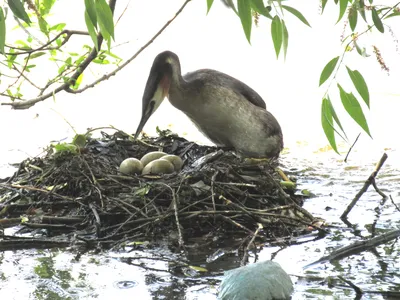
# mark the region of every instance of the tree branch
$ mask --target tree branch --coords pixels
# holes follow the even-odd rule
[[[29,108],[37,103],[49,98],[62,91],[75,94],[80,93],[90,88],[92,88],[101,82],[108,79],[113,76],[129,64],[159,36],[177,17],[181,13],[185,7],[191,0],[186,0],[180,8],[170,20],[144,45],[131,57],[126,61],[114,70],[108,74],[103,75],[103,76],[91,83],[80,89],[76,90],[71,89],[70,86],[75,84],[75,83],[78,78],[88,66],[97,56],[97,52],[95,48],[94,48],[85,60],[81,63],[76,71],[66,83],[62,84],[50,92],[42,95],[36,98],[28,100],[18,99],[22,101],[14,102],[1,103],[1,105],[8,105],[15,109],[25,109]],[[109,4],[112,11],[114,13],[115,4],[116,0],[110,0]],[[99,33],[98,39],[99,49],[101,48],[101,44],[103,40],[102,36]]]
[[[98,52],[94,46],[92,50],[86,59],[82,62],[74,73],[69,80],[52,91],[39,97],[30,100],[17,102],[1,103],[1,105],[9,105],[13,107],[11,108],[18,109],[25,109],[29,108],[37,103],[42,101],[53,96],[61,91],[66,90],[64,91],[71,92],[70,86],[75,84],[77,79],[97,56]],[[114,13],[116,2],[118,0],[110,0],[109,5],[112,13]],[[98,41],[98,47],[100,50],[103,40],[103,36],[99,33],[97,37]]]
[[[126,66],[131,62],[144,50],[151,44],[152,44],[157,37],[172,23],[183,10],[185,7],[191,0],[186,0],[182,6],[181,7],[170,20],[166,22],[166,23],[148,42],[144,45],[133,55],[116,69],[109,73],[104,75],[90,84],[89,84],[82,88],[77,90],[73,90],[69,92],[74,93],[80,93],[86,90],[87,89],[95,87],[97,84],[105,80],[107,80],[111,77],[115,75]]]
[[[54,50],[58,49],[67,43],[71,36],[75,34],[78,35],[89,35],[89,33],[84,31],[72,30],[64,30],[59,33],[52,39],[38,48],[26,50],[26,49],[19,48],[10,46],[6,46],[11,49],[21,50],[18,52],[10,52],[4,53],[7,55],[16,55],[31,54],[38,51],[43,50]],[[64,34],[66,34],[63,41],[62,42],[59,46],[55,47],[47,47],[49,46],[61,36]]]

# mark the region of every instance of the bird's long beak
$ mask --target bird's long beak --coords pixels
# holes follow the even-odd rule
[[[170,79],[168,75],[164,73],[155,71],[152,67],[145,89],[142,100],[142,115],[141,120],[134,136],[135,141],[139,135],[152,114],[155,112],[162,102],[164,98],[168,95],[170,83]]]

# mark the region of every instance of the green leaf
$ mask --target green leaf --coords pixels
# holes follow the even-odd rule
[[[46,52],[36,52],[29,56],[29,60],[30,59],[33,59],[41,56],[46,54]],[[24,58],[27,59],[28,57]]]
[[[321,14],[323,14],[325,7],[327,3],[327,0],[321,0],[321,4],[322,8]]]
[[[86,135],[84,134],[76,134],[73,139],[72,142],[72,144],[80,148],[86,147],[85,146],[87,142]]]
[[[365,117],[361,107],[358,101],[355,96],[351,93],[346,93],[340,85],[339,83],[338,86],[340,93],[341,100],[344,107],[348,113],[360,126],[370,137],[372,137],[370,133],[368,125]]]
[[[311,27],[311,26],[304,16],[303,16],[301,12],[292,7],[284,5],[282,5],[282,9],[283,8],[294,15],[301,21],[308,26]]]
[[[339,154],[337,147],[335,138],[333,120],[330,102],[330,100],[326,98],[325,97],[322,101],[321,112],[321,121],[324,132],[331,146],[334,150],[335,152]]]
[[[386,16],[385,19],[392,18],[390,17],[400,16],[400,11],[394,11],[394,12]]]
[[[43,17],[39,16],[38,19],[39,27],[42,33],[44,33],[48,38],[49,34],[49,26],[48,24]]]
[[[87,11],[85,11],[85,20],[88,31],[91,38],[97,51],[99,51],[98,46],[98,41],[97,34],[95,30],[95,28],[92,23],[89,16]]]
[[[344,135],[346,137],[343,137],[334,127],[335,132],[344,140],[347,140],[347,136],[345,132],[337,115],[335,111],[331,101],[328,95],[327,97],[328,103],[330,106],[330,110],[333,118],[336,123],[337,124]]]
[[[320,86],[330,77],[334,70],[338,62],[339,58],[339,56],[337,56],[327,63],[327,64],[324,68],[320,76],[319,86]]]
[[[0,52],[4,54],[5,51],[4,51],[6,36],[6,29],[5,16],[2,8],[0,6]]]
[[[91,22],[92,22],[93,26],[97,29],[97,16],[95,4],[94,0],[85,0],[85,4],[86,12],[87,12]]]
[[[346,66],[349,75],[356,89],[361,96],[368,107],[369,109],[370,107],[370,100],[368,87],[363,77],[360,73],[360,72],[356,70],[352,71],[351,69]]]
[[[215,0],[207,0],[207,14],[208,14],[211,8],[214,1]]]
[[[340,0],[340,6],[339,4],[340,10],[339,17],[336,23],[337,24],[342,18],[347,8],[347,5],[349,0]]]
[[[49,29],[49,31],[53,31],[53,30],[57,31],[61,31],[65,28],[66,24],[67,23],[61,23],[57,24],[53,26]]]
[[[25,10],[23,5],[20,0],[8,0],[8,4],[11,10],[16,17],[24,21],[29,24],[31,23],[30,19]]]
[[[74,145],[69,143],[60,143],[52,146],[54,147],[54,148],[57,153],[62,152],[70,152],[74,154],[76,154],[78,153],[78,149],[77,146]]]
[[[359,6],[358,4],[358,10],[360,14],[366,23],[367,21],[365,11],[365,5],[364,0],[359,0],[358,2]]]
[[[355,28],[356,28],[358,15],[356,5],[357,5],[357,1],[355,1],[351,7],[349,11],[348,18],[351,30],[354,32]]]
[[[42,16],[47,15],[50,11],[55,2],[55,0],[41,0],[40,3],[39,10],[40,8],[40,13]]]
[[[105,0],[96,0],[95,4],[98,21],[100,28],[101,34],[103,35],[104,39],[108,40],[110,38],[106,38],[110,36],[114,39],[114,25],[112,12],[109,6],[106,2]],[[104,33],[107,31],[108,35]]]
[[[382,22],[376,10],[375,11],[375,7],[373,7],[372,10],[372,19],[374,23],[374,24],[378,30],[382,33],[384,33],[384,27]]]
[[[282,27],[283,31],[282,44],[284,52],[284,58],[286,59],[287,50],[288,46],[288,39],[289,37],[287,28],[285,24],[284,20],[282,20]]]
[[[264,4],[263,0],[251,0],[252,7],[254,11],[255,11],[261,15],[262,15],[272,20],[272,17],[269,11],[264,5]]]
[[[273,42],[277,58],[279,57],[279,55],[283,40],[283,31],[281,19],[276,15],[271,23],[271,35]]]
[[[250,2],[249,0],[238,0],[238,12],[242,25],[244,31],[247,39],[250,44],[251,33],[252,23],[252,18]]]

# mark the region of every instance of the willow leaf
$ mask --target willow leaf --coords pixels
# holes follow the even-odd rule
[[[311,27],[311,26],[307,20],[306,19],[301,12],[292,7],[284,5],[282,5],[282,9],[283,8],[294,15],[301,21],[308,26]]]
[[[368,87],[365,80],[364,79],[360,72],[356,70],[352,70],[346,66],[346,68],[351,79],[356,89],[368,107],[369,109],[370,107],[370,99]]]
[[[322,101],[321,112],[321,121],[322,127],[327,138],[331,146],[334,150],[335,152],[339,153],[337,148],[334,129],[332,112],[331,110],[331,106],[328,99],[324,98]]]
[[[242,25],[244,32],[249,43],[250,43],[251,36],[252,20],[252,15],[251,10],[250,1],[246,0],[238,0],[238,12]]]
[[[346,93],[339,83],[338,86],[340,93],[341,100],[344,107],[348,113],[353,119],[357,123],[358,123],[363,130],[371,137],[371,136],[367,122],[365,116],[359,103],[356,97],[351,93]]]
[[[281,19],[276,15],[271,23],[271,35],[273,42],[277,58],[279,57],[279,55],[281,48],[283,40],[283,31]]]
[[[337,56],[327,63],[327,64],[324,68],[320,76],[319,86],[320,86],[330,77],[334,70],[338,62],[339,58],[339,56]]]

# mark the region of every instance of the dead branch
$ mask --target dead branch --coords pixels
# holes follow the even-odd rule
[[[335,250],[327,256],[325,256],[314,262],[304,267],[305,269],[316,264],[322,263],[328,261],[332,261],[337,260],[356,254],[369,250],[372,248],[388,242],[399,237],[400,235],[400,229],[395,229],[397,230],[392,230],[381,235],[364,241],[357,241],[350,245]]]
[[[361,197],[368,189],[371,184],[373,184],[378,173],[388,157],[386,153],[384,153],[379,161],[375,167],[375,169],[371,174],[364,184],[364,185],[361,189],[356,195],[350,204],[348,205],[346,209],[341,216],[341,219],[345,219],[357,202]]]

